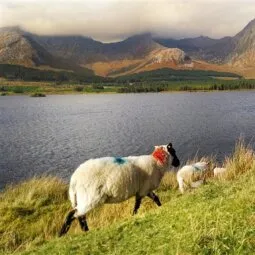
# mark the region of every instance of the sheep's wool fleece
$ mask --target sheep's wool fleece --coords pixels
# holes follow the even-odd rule
[[[74,173],[71,178],[69,193],[73,207],[76,207],[75,194],[77,194],[77,204],[83,203],[92,208],[99,204],[106,203],[114,203],[123,201],[133,196],[137,193],[141,196],[146,196],[151,191],[158,187],[166,169],[168,168],[168,162],[164,165],[159,164],[151,155],[145,155],[141,156],[133,156],[118,158],[112,157],[108,157],[93,159],[91,159],[80,165]],[[86,207],[86,211],[90,209]]]

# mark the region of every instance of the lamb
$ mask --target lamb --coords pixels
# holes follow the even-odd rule
[[[215,167],[213,171],[214,173],[214,177],[219,177],[219,178],[223,177],[226,172],[226,168]]]
[[[179,185],[179,189],[181,193],[184,193],[185,187],[187,187],[189,185],[195,188],[201,185],[204,181],[204,175],[205,169],[206,171],[208,167],[208,163],[206,162],[196,162],[198,163],[183,166],[177,173],[177,180]],[[198,181],[194,181],[196,177],[197,179],[198,177]]]
[[[105,203],[118,203],[126,200],[133,196],[136,198],[133,214],[136,214],[140,206],[142,199],[146,196],[150,197],[158,206],[162,206],[158,197],[153,191],[158,187],[163,176],[169,167],[169,157],[171,156],[172,160],[171,164],[175,167],[179,166],[180,162],[171,143],[167,145],[155,146],[154,152],[150,155],[132,156],[119,158],[113,157],[107,157],[92,159],[86,161],[78,167],[71,177],[69,189],[69,195],[73,210],[69,212],[59,233],[59,237],[67,233],[74,219],[77,217],[81,228],[84,232],[89,230],[86,218],[86,213],[96,207]]]

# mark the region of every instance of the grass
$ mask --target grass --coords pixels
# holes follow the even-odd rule
[[[231,157],[226,158],[224,165],[227,169],[227,175],[220,179],[213,179],[209,174],[207,184],[197,189],[191,190],[182,195],[178,192],[176,179],[174,173],[168,173],[164,178],[157,192],[162,202],[163,206],[159,208],[149,199],[145,198],[137,216],[133,217],[131,215],[134,204],[134,198],[117,205],[105,205],[92,211],[88,216],[88,221],[91,231],[82,234],[76,222],[65,237],[57,239],[57,233],[70,206],[67,197],[67,185],[56,178],[44,177],[31,180],[15,186],[10,186],[0,194],[0,251],[4,254],[13,253],[36,254],[182,254],[254,254],[255,246],[255,157],[254,152],[242,142],[237,143],[235,151]],[[215,164],[211,158],[212,166]]]
[[[28,247],[31,245],[37,245],[53,236],[59,228],[59,224],[56,222],[62,220],[61,216],[57,219],[58,214],[64,214],[68,208],[67,197],[66,193],[67,189],[66,185],[56,178],[45,178],[35,179],[25,182],[15,187],[11,186],[6,189],[4,193],[1,194],[0,199],[0,213],[1,217],[0,226],[0,231],[1,235],[0,242],[0,249],[2,252],[13,251],[19,248]]]

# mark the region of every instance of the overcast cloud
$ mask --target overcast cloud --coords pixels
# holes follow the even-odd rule
[[[123,39],[131,35],[146,32],[150,32],[156,35],[160,36],[176,38],[191,37],[203,35],[209,36],[213,38],[219,38],[228,35],[233,36],[238,32],[251,20],[255,18],[255,0],[0,0],[0,27],[11,26],[17,25],[28,31],[39,34],[79,34],[92,37],[92,38],[103,41],[114,41]]]

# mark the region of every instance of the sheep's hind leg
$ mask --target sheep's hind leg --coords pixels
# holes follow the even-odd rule
[[[143,198],[138,195],[136,195],[135,208],[134,206],[133,215],[135,215],[136,214],[141,204],[142,199]]]
[[[185,187],[187,186],[184,181],[182,177],[177,177],[177,179],[179,187],[180,192],[183,194],[184,192]]]
[[[89,230],[86,219],[86,215],[82,215],[84,216],[79,216],[78,218],[80,226],[83,231],[88,231]]]
[[[65,234],[67,233],[70,228],[72,222],[75,218],[74,215],[76,211],[75,209],[74,209],[70,211],[67,216],[64,223],[61,228],[61,229],[59,233],[59,237],[60,237]]]
[[[147,196],[153,200],[158,206],[161,206],[161,203],[158,196],[153,192],[150,192],[150,194],[149,192]]]

